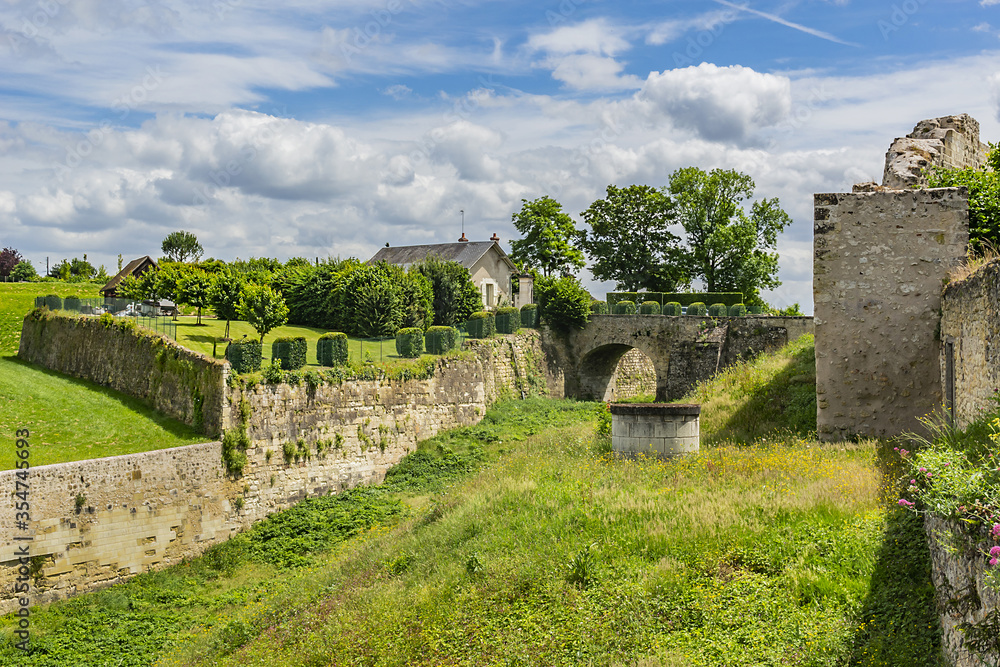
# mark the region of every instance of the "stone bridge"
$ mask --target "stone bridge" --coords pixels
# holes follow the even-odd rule
[[[735,362],[777,349],[804,334],[814,332],[813,317],[774,317],[768,316],[712,317],[646,315],[592,315],[587,326],[562,338],[550,337],[549,352],[564,372],[565,395],[592,400],[614,400],[615,375],[621,358],[632,349],[640,350],[652,362],[656,376],[656,400],[661,401],[676,400],[689,392],[698,382],[709,378]]]

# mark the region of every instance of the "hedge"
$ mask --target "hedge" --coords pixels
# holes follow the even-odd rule
[[[686,314],[690,316],[705,316],[707,313],[707,308],[705,304],[701,302],[696,302],[688,305],[687,308]]]
[[[764,307],[760,306],[751,306],[749,309],[749,314],[754,315],[759,315],[764,314]]]
[[[734,317],[743,316],[747,315],[748,312],[745,304],[739,303],[741,304],[736,304],[730,307],[729,311],[729,315]]]
[[[520,325],[520,312],[517,308],[511,307],[505,307],[497,310],[495,315],[496,325],[496,329],[498,333],[507,334],[512,334],[516,332]]]
[[[712,317],[720,317],[728,315],[728,307],[723,303],[716,303],[709,306],[708,310],[708,314]]]
[[[229,344],[226,350],[226,358],[231,365],[234,372],[241,374],[259,371],[261,369],[262,349],[261,341],[254,339],[245,339],[238,341],[234,341]]]
[[[467,330],[470,338],[487,338],[493,335],[496,329],[496,323],[493,314],[485,311],[480,311],[471,314],[467,324]]]
[[[422,328],[418,327],[411,327],[399,329],[396,335],[395,342],[397,354],[403,357],[412,358],[420,357],[424,350],[424,333]]]
[[[591,303],[591,312],[595,314],[609,314],[609,308],[607,303],[603,301],[596,300]]]
[[[682,315],[682,307],[680,303],[676,302],[668,302],[663,305],[662,312],[663,315],[674,316],[678,316]]]
[[[655,315],[661,314],[661,309],[660,304],[654,301],[643,301],[639,307],[639,313],[646,315],[657,314]]]
[[[44,297],[44,304],[48,309],[53,311],[62,309],[62,298],[57,295],[51,294]]]
[[[617,303],[624,300],[640,303],[644,301],[654,301],[660,304],[675,302],[679,303],[683,306],[689,306],[694,303],[724,303],[728,307],[743,302],[743,296],[741,292],[725,293],[670,293],[648,292],[610,292],[607,296],[609,307],[613,310]]]
[[[614,314],[621,314],[630,315],[636,313],[636,307],[633,301],[626,300],[617,302],[614,306]]]
[[[81,299],[77,296],[67,296],[63,302],[63,308],[68,311],[79,312],[82,304]]]
[[[527,328],[538,328],[539,321],[538,308],[537,304],[526,304],[520,308],[520,314],[521,326]]]
[[[332,332],[321,335],[317,342],[317,358],[320,365],[329,367],[347,365],[349,360],[348,339],[347,334],[340,332]]]
[[[458,340],[458,332],[454,327],[446,326],[432,326],[427,331],[425,335],[425,347],[427,352],[431,354],[443,354],[455,348]]]
[[[278,337],[272,343],[271,355],[272,359],[281,359],[281,368],[284,370],[297,370],[301,368],[306,364],[307,358],[307,343],[305,337]]]

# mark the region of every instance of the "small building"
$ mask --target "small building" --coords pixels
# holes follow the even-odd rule
[[[150,270],[159,268],[156,262],[149,256],[145,256],[131,261],[108,282],[100,291],[106,300],[120,297],[118,290],[121,282],[127,277],[131,275],[138,277]]]
[[[451,243],[390,247],[383,247],[368,263],[381,261],[405,267],[422,262],[432,256],[444,261],[455,261],[468,269],[472,282],[479,288],[485,308],[493,308],[504,303],[518,307],[533,302],[533,288],[531,276],[521,276],[515,265],[500,246],[498,237],[495,233],[489,241],[474,242],[467,240],[464,233],[457,243]],[[518,279],[518,292],[512,295],[512,281]]]

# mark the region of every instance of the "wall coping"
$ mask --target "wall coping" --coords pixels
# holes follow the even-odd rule
[[[617,415],[662,416],[700,416],[700,404],[654,403],[611,403],[609,407],[612,414]]]

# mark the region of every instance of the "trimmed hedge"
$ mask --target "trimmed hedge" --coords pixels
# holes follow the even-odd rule
[[[537,304],[526,304],[520,308],[520,316],[521,326],[525,328],[538,328],[539,320],[538,308]]]
[[[467,324],[467,330],[470,338],[487,338],[493,335],[496,329],[496,323],[493,314],[485,311],[480,311],[471,314]]]
[[[81,299],[77,296],[66,296],[63,302],[63,308],[68,311],[79,312],[82,304]]]
[[[425,335],[425,347],[427,352],[431,354],[443,354],[455,348],[458,340],[458,331],[454,327],[446,326],[432,326],[427,331]]]
[[[647,292],[610,292],[607,296],[609,306],[612,310],[618,302],[628,300],[638,304],[644,301],[654,301],[660,304],[671,302],[676,302],[684,306],[689,306],[694,303],[724,303],[728,307],[743,302],[743,296],[741,292],[727,293],[669,293]]]
[[[739,303],[741,304],[736,304],[730,307],[729,311],[729,315],[734,317],[743,316],[747,315],[748,312],[745,304]]]
[[[511,307],[505,307],[497,310],[495,315],[497,332],[503,334],[511,334],[516,333],[520,325],[520,312],[517,308]]]
[[[424,350],[424,333],[422,328],[418,327],[401,328],[396,334],[395,343],[397,354],[403,357],[412,358],[420,357]]]
[[[231,342],[226,349],[226,358],[231,365],[234,372],[241,374],[255,372],[261,370],[262,350],[262,346],[260,341],[255,339],[247,339]]]
[[[646,315],[655,314],[657,315],[662,313],[660,304],[654,301],[643,301],[639,307],[639,313]]]
[[[728,307],[723,303],[716,303],[709,306],[708,312],[711,317],[720,317],[728,315]]]
[[[633,301],[626,300],[617,302],[614,306],[614,314],[621,314],[630,315],[636,313],[636,306]]]
[[[761,306],[751,306],[749,309],[749,314],[754,315],[760,315],[764,314],[764,308]]]
[[[595,314],[609,314],[609,308],[607,303],[603,301],[596,300],[591,303],[591,312]]]
[[[346,334],[341,332],[332,332],[321,335],[317,342],[317,358],[320,365],[329,367],[347,365],[349,360],[348,338]]]
[[[60,296],[53,294],[44,296],[44,305],[50,310],[61,310],[63,305],[62,300]]]
[[[271,355],[272,359],[281,359],[281,368],[284,370],[297,370],[301,368],[306,364],[307,358],[307,343],[305,337],[278,337],[272,343]]]
[[[705,304],[701,302],[695,302],[687,306],[686,314],[690,316],[703,316],[707,315],[708,310]]]
[[[677,302],[669,302],[664,304],[662,310],[662,314],[669,316],[678,316],[682,315],[682,305]]]
[[[36,296],[34,302],[34,306],[36,309],[45,307],[46,305],[44,296]]]

